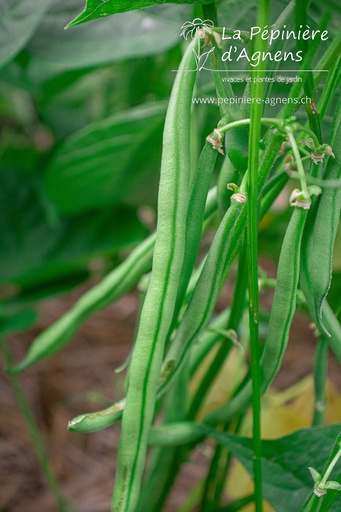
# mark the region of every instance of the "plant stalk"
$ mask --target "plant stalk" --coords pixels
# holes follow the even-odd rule
[[[262,468],[261,457],[262,453],[261,434],[261,389],[260,356],[258,325],[259,293],[258,284],[258,193],[259,143],[261,136],[262,103],[254,102],[251,105],[250,120],[251,118],[249,139],[248,162],[247,207],[248,216],[247,225],[247,249],[249,300],[249,316],[250,346],[252,389],[253,417],[253,446],[254,458],[253,462],[255,497],[255,512],[262,512],[263,508],[262,497]],[[262,81],[257,79],[262,78],[265,67],[265,62],[261,61],[255,74],[256,78],[251,87],[251,98],[261,98],[264,93],[264,87]],[[269,23],[270,5],[269,0],[260,0],[258,4],[257,25],[264,28]],[[255,50],[261,52],[266,50],[266,41],[258,38],[255,45]]]
[[[16,401],[27,427],[35,453],[49,488],[55,500],[58,512],[67,512],[67,504],[61,492],[60,487],[51,467],[48,455],[46,451],[37,425],[30,405],[26,397],[25,393],[18,376],[10,373],[8,376]],[[6,340],[2,338],[1,343],[1,347],[5,362],[7,368],[12,367],[12,358]]]

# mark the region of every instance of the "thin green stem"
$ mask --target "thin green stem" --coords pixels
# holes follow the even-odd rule
[[[339,442],[339,448],[338,450],[325,471],[321,481],[319,482],[318,486],[321,486],[323,489],[323,487],[326,483],[331,473],[338,461],[341,456],[341,451],[340,440]]]
[[[232,453],[228,451],[227,455],[223,450],[220,461],[224,464],[218,473],[217,478],[215,484],[215,489],[213,505],[212,510],[214,512],[219,508],[219,504],[224,491],[226,481],[227,481],[229,471],[231,467],[231,463],[233,459]],[[233,431],[236,435],[239,433],[244,419],[244,415],[241,415],[237,420],[235,427]]]
[[[322,504],[322,499],[314,494],[312,494],[307,501],[301,511],[302,512],[319,512]]]
[[[241,126],[250,125],[251,121],[251,119],[249,118],[245,118],[240,120],[234,121],[222,126],[219,126],[219,130],[223,135],[227,131],[236,127]],[[284,125],[283,121],[279,119],[273,118],[261,118],[261,123],[270,125],[283,129]]]
[[[289,138],[296,162],[302,190],[303,193],[305,198],[308,199],[310,198],[310,193],[309,195],[308,187],[304,170],[299,150],[293,132],[292,128],[288,127],[287,128],[286,130]]]
[[[54,496],[58,512],[66,512],[67,508],[67,504],[66,501],[62,495],[58,482],[54,474],[38,428],[31,408],[21,384],[20,379],[17,375],[9,374],[8,377],[19,408],[27,427],[35,453],[39,462],[40,466],[51,492]],[[6,340],[2,338],[1,343],[1,348],[5,361],[6,367],[12,367],[12,358]]]
[[[241,510],[249,504],[253,502],[255,498],[256,497],[252,494],[241,498],[239,498],[224,507],[218,509],[217,512],[236,512]]]
[[[249,300],[249,321],[252,388],[253,416],[253,446],[254,458],[253,462],[255,495],[255,512],[262,512],[263,508],[262,499],[262,468],[261,457],[262,453],[261,434],[261,385],[260,362],[260,351],[258,335],[258,317],[259,301],[258,278],[258,188],[259,150],[259,141],[261,137],[262,109],[262,103],[255,102],[251,103],[249,146],[248,154],[249,158],[247,213],[248,211],[247,231]],[[262,98],[264,91],[264,86],[261,80],[256,80],[262,78],[266,63],[261,61],[256,73],[256,79],[251,85],[251,98]],[[259,0],[258,6],[257,25],[263,27],[269,24],[270,0]],[[266,42],[260,38],[256,40],[255,50],[261,52],[266,50]]]
[[[320,508],[320,512],[328,512],[329,510],[333,510],[332,507],[334,503],[334,502],[339,496],[340,491],[334,490],[329,490],[327,494],[323,497],[323,500]],[[340,472],[335,480],[339,483],[341,484],[341,474]]]
[[[339,84],[339,75],[341,67],[341,55],[335,62],[327,76],[318,106],[318,111],[319,109],[321,120],[324,116],[328,105],[330,100],[333,96],[334,92]]]
[[[263,124],[273,126],[281,131],[289,129],[293,131],[303,131],[312,138],[313,138],[315,146],[319,147],[320,143],[314,131],[313,131],[308,127],[306,127],[296,122],[295,121],[292,125],[284,120],[275,118],[271,118],[261,117],[260,121],[262,125]],[[220,133],[223,134],[229,130],[239,126],[249,125],[251,122],[251,118],[245,118],[240,120],[234,121],[225,125],[221,126],[218,125]]]
[[[211,460],[203,491],[202,499],[200,508],[200,512],[211,512],[216,510],[214,499],[214,492],[215,482],[220,471],[221,471],[220,464],[222,460],[222,455],[226,450],[223,446],[218,444],[216,447],[215,452]],[[223,430],[227,430],[229,425],[226,425],[227,428]]]
[[[328,341],[324,337],[320,337],[315,351],[314,366],[314,383],[315,393],[314,408],[313,421],[312,423],[314,426],[323,424],[323,420],[326,406],[326,381],[328,369]]]
[[[314,102],[316,97],[317,89],[313,73],[307,73],[307,75],[303,85],[305,94],[311,99],[310,102],[305,105],[306,112],[308,117],[310,127],[316,134],[321,144],[322,142],[322,138],[320,122],[320,118],[315,108]],[[295,0],[295,20],[296,30],[299,30],[299,26],[307,26],[307,8],[308,4],[307,0]],[[301,39],[297,41],[297,48],[305,54],[308,47],[308,41]],[[330,15],[328,12],[323,18],[319,27],[322,32],[327,26]],[[313,42],[313,46],[317,46],[317,42]]]

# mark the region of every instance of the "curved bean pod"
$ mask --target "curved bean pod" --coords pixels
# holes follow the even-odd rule
[[[230,267],[238,250],[238,242],[245,228],[246,222],[246,210],[240,203],[239,206],[233,206],[227,211],[223,220],[224,224],[220,231],[225,231],[225,236],[230,235],[230,242],[227,248],[227,256],[224,264],[222,259],[219,255],[219,249],[215,257],[218,265],[224,265],[224,279],[228,273],[225,268]],[[103,411],[82,415],[83,421],[79,421],[81,417],[74,418],[78,423],[71,422],[72,430],[86,433],[100,430],[116,422],[121,416],[122,412],[118,414],[115,410],[110,416],[110,407]],[[276,134],[272,134],[267,147],[264,153],[259,172],[259,190],[261,190],[274,161],[278,154],[282,138]],[[179,369],[176,365],[175,359],[167,357],[167,363],[163,365],[162,377],[160,380],[157,396],[159,399],[164,393],[173,383]],[[194,314],[196,309],[192,306],[194,318],[190,320],[192,329],[199,334],[203,327],[204,323],[201,318]],[[206,208],[206,212],[211,211],[211,202],[209,193]],[[205,301],[207,294],[207,287],[204,280],[202,285]],[[185,352],[181,359],[183,360],[190,345],[186,343],[183,348]],[[182,352],[181,347],[178,347],[179,352]],[[101,412],[105,412],[104,416]]]
[[[172,384],[185,361],[190,346],[205,326],[212,314],[221,286],[228,274],[238,250],[242,234],[245,228],[247,211],[244,204],[234,200],[223,218],[214,238],[203,269],[190,302],[163,365],[161,374],[159,392],[161,396]],[[275,136],[271,141],[264,154],[259,171],[259,191],[263,186],[268,173],[278,153],[279,141],[283,138]],[[208,290],[207,283],[212,283]]]
[[[296,294],[299,280],[301,245],[303,233],[308,211],[304,209],[296,207],[290,220],[283,242],[278,266],[275,291],[269,323],[268,331],[264,345],[264,349],[261,357],[262,377],[262,390],[263,394],[267,390],[273,379],[280,369],[284,353],[287,346],[291,324],[296,310]]]
[[[158,206],[158,217],[157,234],[154,253],[152,274],[141,316],[139,329],[130,367],[129,383],[122,423],[122,428],[118,451],[118,461],[112,508],[114,512],[133,511],[138,500],[150,429],[154,412],[156,392],[159,378],[166,337],[171,324],[174,311],[179,279],[184,257],[186,229],[185,231],[190,181],[190,163],[189,158],[190,136],[190,119],[191,99],[194,86],[196,73],[186,71],[195,68],[193,47],[197,44],[195,38],[186,50],[174,83],[165,122]]]
[[[334,246],[339,223],[341,207],[341,189],[336,188],[332,189],[324,189],[316,209],[312,209],[309,220],[307,233],[304,239],[302,255],[302,270],[301,285],[307,301],[310,312],[320,332],[330,339],[331,335],[323,319],[323,305],[328,293],[331,284],[332,274],[332,265]],[[335,160],[329,157],[324,177],[328,179],[339,179],[341,171],[341,124],[337,115],[336,119],[337,123],[332,137],[335,141],[334,149],[336,156]],[[339,112],[339,118],[341,115],[341,108]]]
[[[242,203],[235,202],[226,213],[216,233],[205,263],[192,297],[162,367],[159,392],[164,393],[170,386],[185,362],[188,351],[192,343],[206,325],[212,314],[221,286],[226,266],[232,261],[239,247],[237,241],[245,225],[246,211]],[[212,283],[208,289],[207,283]]]
[[[153,234],[146,239],[135,249],[130,254],[122,263],[108,274],[102,281],[87,292],[76,302],[74,306],[35,339],[29,349],[25,357],[20,363],[9,371],[15,373],[21,372],[30,366],[56,353],[63,348],[74,335],[85,320],[94,313],[106,307],[133,288],[137,283],[142,275],[151,269],[152,256],[155,240],[155,235]]]
[[[113,424],[117,420],[121,419],[123,411],[125,406],[126,400],[122,398],[122,400],[102,410],[95,413],[92,413],[80,415],[71,420],[68,424],[68,430],[76,432],[85,433],[89,433],[98,431],[103,429]]]
[[[262,393],[266,391],[280,368],[285,350],[288,342],[290,326],[296,309],[296,293],[299,276],[301,243],[308,210],[296,207],[290,220],[283,242],[278,267],[275,293],[270,318],[268,330],[261,359]],[[252,394],[252,385],[250,379],[233,398],[226,404],[204,417],[204,423],[213,424],[228,421],[245,410],[251,404]]]
[[[225,142],[226,152],[230,161],[239,174],[243,175],[247,168],[248,160],[248,126],[239,126],[225,133]],[[231,111],[221,119],[218,124],[218,129],[221,127],[234,121],[242,119],[242,114]]]
[[[86,433],[95,432],[106,428],[121,419],[125,404],[125,398],[102,410],[96,412],[80,415],[72,419],[68,424],[68,430],[75,432]],[[193,352],[191,355],[191,366],[190,370],[191,374],[195,373],[204,358],[214,345],[221,337],[220,333],[213,330],[225,327],[229,314],[229,310],[225,310],[216,317],[210,324],[212,331],[204,332],[197,344],[193,348]]]
[[[186,236],[184,258],[182,270],[180,277],[174,314],[174,321],[176,321],[182,305],[195,263],[199,248],[205,211],[205,206],[214,169],[218,153],[209,142],[206,141],[199,158],[192,184],[188,205],[186,225]]]
[[[125,398],[100,411],[93,412],[80,415],[72,419],[68,424],[68,429],[71,431],[83,433],[89,433],[101,430],[111,425],[117,421],[122,417],[123,410],[125,406]],[[215,186],[209,192],[207,199],[205,213],[205,219],[208,219],[217,209],[217,191]],[[187,303],[192,295],[196,284],[202,269],[201,264],[193,273],[185,297],[184,302]],[[217,319],[218,326],[214,320],[213,323],[214,326],[219,327],[226,315],[223,312]],[[210,339],[217,336],[215,333],[207,333],[207,337]]]

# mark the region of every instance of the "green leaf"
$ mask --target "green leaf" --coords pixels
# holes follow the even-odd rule
[[[49,196],[62,212],[76,213],[93,208],[125,202],[135,203],[148,201],[156,187],[160,162],[160,149],[166,104],[162,103],[135,108],[87,126],[67,139],[57,152],[48,169],[46,177],[46,186]]]
[[[329,481],[324,485],[325,489],[330,489],[334,490],[341,491],[341,484],[339,482],[335,481]]]
[[[79,69],[107,65],[115,61],[153,55],[158,54],[181,42],[180,33],[180,27],[189,14],[188,7],[179,5],[175,6],[162,5],[143,11],[124,13],[108,19],[95,21],[88,26],[77,27],[72,30],[65,31],[64,27],[72,14],[76,14],[82,4],[82,0],[59,0],[57,4],[53,5],[46,15],[35,35],[30,41],[28,47],[29,55],[36,61],[35,66],[41,65],[50,69],[50,74]]]
[[[301,509],[313,489],[314,484],[308,469],[313,464],[318,469],[322,470],[338,435],[341,429],[341,424],[318,427],[298,431],[288,436],[274,440],[266,440],[262,442],[262,451],[263,487],[264,497],[277,512],[297,511]],[[209,429],[209,436],[213,437],[217,442],[228,449],[243,465],[249,473],[253,475],[253,452],[251,439],[241,437]],[[339,496],[333,506],[333,512],[341,512],[341,501]]]
[[[0,228],[1,232],[0,245],[0,283],[10,283],[29,288],[78,271],[84,270],[90,258],[99,255],[108,255],[135,244],[145,236],[146,231],[137,218],[135,210],[123,206],[93,211],[70,218],[59,218],[40,190],[38,178],[34,174],[22,173],[3,168],[0,172]]]
[[[34,32],[53,0],[2,0],[0,7],[0,67],[10,60],[23,48]]]
[[[0,315],[0,335],[3,336],[12,335],[16,333],[21,332],[32,327],[36,323],[38,316],[37,312],[33,310],[24,310],[12,315]]]
[[[5,312],[11,312],[13,308],[24,307],[29,304],[33,303],[62,294],[75,288],[86,281],[91,277],[91,272],[86,268],[80,268],[76,263],[67,265],[44,264],[41,269],[36,269],[31,273],[26,273],[17,279],[20,284],[20,290],[15,290],[15,294],[9,294],[2,299],[1,304]]]
[[[310,472],[313,479],[315,483],[319,483],[320,482],[322,478],[321,474],[312,467],[308,467],[308,469]]]
[[[211,3],[213,0],[131,0],[127,1],[121,0],[86,0],[86,6],[82,13],[80,14],[67,25],[67,27],[71,27],[77,25],[93,20],[97,18],[109,16],[115,14],[133,10],[137,10],[156,5],[168,3],[183,4],[190,4],[199,3],[204,4]]]

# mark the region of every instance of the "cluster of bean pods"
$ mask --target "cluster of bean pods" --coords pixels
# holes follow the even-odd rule
[[[186,49],[173,88],[165,122],[156,234],[151,235],[99,284],[88,292],[57,322],[36,338],[24,359],[10,371],[19,372],[57,352],[68,342],[87,318],[135,287],[142,276],[152,270],[140,318],[135,345],[130,363],[127,396],[104,410],[79,416],[69,423],[70,431],[93,432],[107,427],[122,418],[122,424],[112,508],[114,512],[134,512],[138,503],[148,445],[184,445],[199,441],[206,435],[204,426],[185,422],[172,426],[152,427],[157,403],[182,375],[182,370],[188,368],[188,375],[194,375],[206,356],[221,338],[220,330],[229,325],[238,330],[245,297],[245,282],[237,309],[233,307],[216,317],[214,312],[219,294],[238,256],[243,257],[242,249],[247,218],[245,185],[247,178],[246,136],[248,127],[237,111],[225,118],[207,139],[200,155],[193,178],[190,172],[190,121],[192,98],[196,75],[194,57],[197,44],[195,40]],[[290,329],[296,309],[296,298],[299,282],[304,293],[311,316],[341,363],[341,326],[326,300],[331,281],[333,249],[341,210],[341,188],[329,188],[319,198],[296,201],[283,241],[277,270],[276,283],[268,328],[261,354],[261,389],[264,394],[280,369],[289,338]],[[260,218],[265,214],[288,180],[287,174],[275,171],[274,177],[269,177],[278,159],[281,146],[287,135],[286,128],[295,129],[287,109],[282,120],[283,130],[270,126],[265,137],[258,175]],[[248,375],[230,400],[204,417],[201,423],[212,426],[225,424],[243,413],[251,405],[252,387]],[[329,157],[326,165],[321,166],[320,178],[335,180],[340,178],[341,156],[340,115],[336,115],[331,138],[336,158]],[[204,222],[218,211],[222,217],[206,257],[199,268],[195,269]],[[218,148],[222,148],[224,135],[218,129],[232,123],[225,141],[227,155],[222,166],[217,188],[210,189],[213,173],[217,166]],[[226,186],[231,177],[237,183],[233,194],[227,192]],[[191,407],[189,417],[193,418],[198,404]],[[293,154],[300,160],[296,146],[292,146]]]

